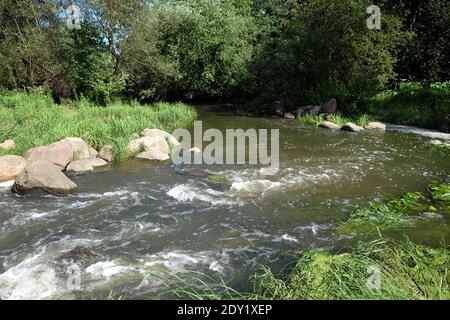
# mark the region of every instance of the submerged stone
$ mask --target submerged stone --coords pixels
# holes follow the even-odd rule
[[[207,177],[209,173],[206,170],[198,168],[190,167],[186,167],[179,170],[177,170],[177,173],[191,176],[200,177]]]
[[[230,181],[226,175],[209,175],[207,179],[208,185],[212,188],[219,191],[226,191],[230,189],[232,185],[231,181]]]

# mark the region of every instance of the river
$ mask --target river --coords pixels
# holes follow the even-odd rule
[[[280,128],[280,170],[276,176],[262,176],[257,165],[219,165],[204,167],[211,171],[228,175],[232,182],[231,190],[223,192],[210,189],[201,179],[179,174],[172,162],[158,164],[129,160],[106,171],[73,178],[79,187],[78,192],[68,197],[21,197],[13,194],[6,188],[0,189],[0,299],[85,299],[115,297],[154,299],[171,297],[172,288],[200,285],[200,280],[213,283],[222,279],[229,285],[243,291],[252,289],[248,278],[263,265],[270,266],[276,273],[290,270],[302,250],[321,247],[339,250],[354,243],[360,236],[337,233],[336,227],[355,209],[386,194],[398,195],[408,191],[423,191],[430,180],[445,177],[450,171],[450,160],[433,149],[427,138],[393,131],[352,133],[327,131],[319,128],[304,127],[289,119],[241,117],[217,107],[203,107],[198,110],[204,129],[251,128]],[[406,232],[413,240],[434,245],[443,239],[449,242],[448,215],[422,219],[413,228],[391,233],[397,237]],[[77,280],[69,279],[72,275],[57,270],[58,256],[78,246],[85,246],[97,255],[95,263],[76,271]]]

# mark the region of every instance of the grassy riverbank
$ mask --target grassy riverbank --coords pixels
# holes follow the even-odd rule
[[[430,247],[414,243],[407,238],[397,241],[380,235],[380,230],[395,228],[399,229],[413,225],[415,221],[412,215],[422,212],[432,211],[445,215],[450,213],[450,185],[449,181],[441,183],[431,182],[426,193],[412,192],[380,202],[372,203],[350,214],[349,218],[338,227],[339,232],[354,232],[353,226],[370,228],[377,232],[374,240],[359,241],[354,245],[338,252],[325,249],[308,250],[302,253],[293,269],[287,274],[275,275],[268,267],[264,267],[253,276],[254,289],[248,293],[239,292],[229,287],[222,281],[213,286],[209,285],[203,286],[203,290],[197,289],[184,289],[196,281],[185,282],[185,287],[180,287],[174,291],[176,297],[196,299],[241,299],[314,300],[347,300],[374,299],[397,300],[450,299],[450,251],[445,243],[436,247]],[[201,281],[200,287],[207,284]]]
[[[423,85],[416,82],[402,82],[397,90],[387,90],[368,99],[361,106],[361,111],[369,114],[383,121],[404,125],[409,125],[424,128],[438,130],[444,132],[450,132],[450,82],[438,83],[427,85]]]
[[[157,103],[150,105],[142,105],[136,102],[126,103],[118,101],[105,107],[97,106],[83,99],[74,101],[64,105],[55,104],[51,96],[42,94],[10,93],[0,94],[0,140],[13,139],[17,147],[11,150],[0,150],[0,155],[9,154],[24,154],[29,148],[48,144],[67,137],[79,137],[83,139],[92,147],[98,149],[107,144],[112,144],[116,155],[119,160],[125,156],[125,147],[132,135],[140,132],[146,128],[157,128],[171,132],[172,130],[189,125],[197,117],[194,109],[182,103]]]
[[[383,239],[378,239],[370,242],[361,242],[347,252],[334,254],[322,249],[307,251],[300,257],[292,273],[284,277],[275,277],[267,267],[258,277],[256,292],[258,296],[268,299],[384,299],[402,300],[407,299],[450,299],[449,284],[450,251],[445,248],[431,248],[415,244],[408,240],[398,241]]]
[[[360,126],[364,126],[370,121],[382,121],[395,124],[415,126],[417,127],[438,130],[444,132],[450,132],[450,82],[425,85],[415,82],[402,82],[397,90],[387,90],[368,98],[364,99],[358,104],[353,103],[347,104],[344,102],[339,109],[344,113],[339,113],[330,116],[329,121],[333,122],[341,126],[348,122],[353,122]],[[300,124],[317,126],[324,121],[324,117],[308,114],[304,114],[297,118]]]

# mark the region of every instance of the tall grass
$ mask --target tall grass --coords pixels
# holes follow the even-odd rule
[[[85,100],[76,101],[69,105],[56,105],[50,96],[45,95],[18,93],[8,93],[0,96],[0,140],[13,139],[17,147],[10,151],[1,151],[0,155],[6,153],[23,154],[30,148],[51,143],[69,136],[82,138],[93,148],[98,149],[107,144],[112,144],[117,160],[123,159],[126,154],[125,146],[132,135],[141,131],[146,128],[159,128],[170,132],[176,128],[188,125],[197,117],[194,109],[182,103],[158,103],[151,105],[141,105],[132,102],[128,104],[121,102],[116,102],[106,107],[99,107],[91,104]]]
[[[317,299],[322,300],[339,299],[393,299],[397,300],[414,299],[450,299],[449,280],[450,255],[446,248],[431,248],[415,244],[408,240],[398,242],[381,238],[370,242],[361,242],[349,252],[334,254],[322,249],[307,251],[299,259],[292,273],[286,276],[277,277],[266,267],[256,279],[256,294],[267,299]]]
[[[328,121],[332,122],[341,126],[342,126],[349,122],[352,122],[362,127],[366,126],[370,121],[374,121],[374,118],[368,115],[364,114],[358,116],[353,118],[344,116],[340,113],[336,113],[329,116]],[[309,113],[305,113],[297,118],[299,123],[303,125],[309,125],[318,126],[325,121],[324,117],[320,115],[313,115]]]
[[[387,90],[368,99],[359,107],[365,112],[378,117],[384,121],[406,125],[411,125],[426,128],[440,130],[444,132],[450,132],[450,82],[427,85],[423,85],[419,83],[403,82],[397,90]]]

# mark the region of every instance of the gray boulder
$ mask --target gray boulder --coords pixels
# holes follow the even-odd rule
[[[319,127],[332,130],[339,130],[342,128],[339,125],[329,121],[325,121],[320,124],[319,123]]]
[[[293,114],[289,113],[285,113],[284,116],[284,118],[291,119],[295,119],[295,116]]]
[[[98,154],[98,157],[106,161],[111,162],[115,160],[115,158],[113,152],[113,146],[111,145],[104,145],[100,150]]]
[[[69,137],[59,141],[48,145],[30,149],[25,155],[25,160],[32,162],[39,160],[49,162],[59,167],[60,170],[64,170],[71,161],[81,159],[90,158],[92,151],[87,143],[83,139],[77,138]]]
[[[364,129],[373,130],[379,130],[383,131],[386,130],[386,125],[384,123],[378,122],[369,122],[364,128]]]
[[[24,168],[27,162],[23,157],[14,155],[8,155],[0,157],[0,182],[8,181],[13,180],[17,177]]]
[[[180,144],[177,140],[177,139],[167,132],[159,129],[149,129],[147,128],[142,131],[140,135],[143,137],[152,137],[165,139],[169,145],[170,148],[173,148],[175,146],[179,146]]]
[[[140,153],[147,151],[151,151],[165,154],[169,156],[170,150],[169,145],[164,137],[157,135],[153,136],[145,136],[137,139],[131,140],[128,144],[127,149],[129,156],[134,156]]]
[[[326,113],[331,114],[336,113],[337,109],[337,100],[334,98],[332,98],[326,103],[320,107],[320,113]]]
[[[136,158],[144,160],[150,160],[161,161],[165,161],[170,159],[170,157],[168,154],[168,153],[157,151],[159,150],[151,150],[149,151],[145,151],[137,154],[135,157]]]
[[[85,159],[77,160],[70,162],[66,168],[66,171],[70,173],[77,174],[92,172],[93,172],[95,168],[100,167],[107,165],[107,163],[105,160],[98,158],[88,158],[90,159]]]
[[[61,196],[67,195],[77,189],[77,185],[64,175],[61,171],[59,167],[47,161],[37,160],[28,162],[22,172],[18,175],[12,188],[12,191],[19,194],[51,194]]]
[[[350,123],[347,123],[343,126],[342,126],[341,130],[352,132],[359,132],[364,130],[365,129],[353,123],[349,122]]]

